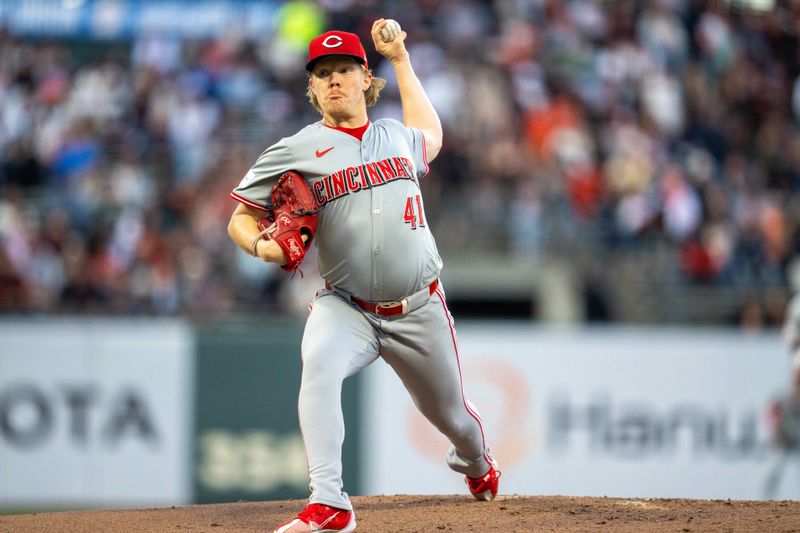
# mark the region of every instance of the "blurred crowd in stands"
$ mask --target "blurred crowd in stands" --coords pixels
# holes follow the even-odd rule
[[[290,277],[234,248],[225,229],[235,204],[228,194],[266,146],[319,118],[305,99],[304,59],[309,38],[333,27],[357,32],[367,44],[371,68],[390,82],[371,117],[402,115],[391,66],[376,55],[367,39],[374,18],[395,17],[406,32],[413,63],[444,124],[445,145],[424,183],[427,214],[444,256],[479,251],[503,261],[558,253],[573,258],[597,279],[598,265],[613,265],[616,258],[658,250],[658,268],[675,274],[678,286],[706,285],[775,288],[785,301],[792,289],[793,267],[800,245],[800,2],[782,0],[769,12],[748,11],[722,1],[672,0],[598,2],[589,0],[441,1],[299,0],[284,5],[272,34],[251,40],[226,27],[215,39],[193,40],[164,35],[142,35],[128,43],[73,43],[0,34],[0,311],[15,313],[120,313],[208,315],[250,305],[282,305]],[[623,277],[604,274],[605,283],[626,283]]]

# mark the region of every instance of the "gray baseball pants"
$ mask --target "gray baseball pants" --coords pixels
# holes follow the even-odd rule
[[[402,316],[380,317],[364,312],[344,297],[330,290],[321,290],[315,297],[305,329],[301,349],[303,366],[299,402],[299,418],[309,466],[311,495],[309,501],[347,510],[353,509],[348,496],[343,489],[341,456],[345,430],[341,404],[341,390],[344,379],[355,374],[380,357],[390,365],[399,377],[419,410],[453,444],[447,456],[447,464],[454,470],[471,477],[480,477],[489,470],[488,450],[480,418],[464,396],[453,320],[447,308],[441,285],[422,306]]]

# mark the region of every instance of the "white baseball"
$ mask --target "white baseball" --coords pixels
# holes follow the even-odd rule
[[[400,26],[398,22],[392,19],[387,19],[386,24],[381,30],[380,34],[383,42],[387,43],[393,41],[399,34],[401,30]]]

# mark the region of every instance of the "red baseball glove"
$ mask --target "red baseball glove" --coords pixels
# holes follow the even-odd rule
[[[317,229],[319,207],[307,182],[300,174],[294,171],[288,171],[282,175],[272,189],[271,196],[272,205],[269,217],[260,219],[258,226],[264,239],[273,240],[280,246],[289,261],[282,268],[287,271],[293,271],[297,270],[312,242]],[[302,235],[308,236],[304,243]]]

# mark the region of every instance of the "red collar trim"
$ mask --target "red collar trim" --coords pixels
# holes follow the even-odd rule
[[[323,123],[324,126],[332,129],[337,130],[350,135],[358,139],[358,140],[362,140],[363,135],[366,130],[370,126],[371,122],[368,120],[366,124],[360,127],[355,128],[351,128],[336,126],[330,126]]]

